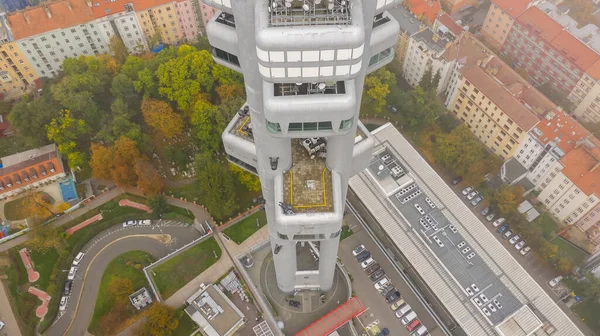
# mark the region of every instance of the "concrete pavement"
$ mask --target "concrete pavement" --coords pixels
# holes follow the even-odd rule
[[[13,336],[21,336],[21,332],[18,325],[13,313],[9,300],[7,289],[4,285],[4,283],[0,281],[0,320],[6,324],[4,330],[0,331],[0,335]]]

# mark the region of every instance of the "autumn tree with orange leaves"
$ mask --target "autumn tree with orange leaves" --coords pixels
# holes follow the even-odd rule
[[[184,124],[182,116],[175,112],[169,104],[163,101],[147,98],[142,101],[141,109],[145,122],[150,126],[159,131],[167,138],[171,138],[182,133]]]

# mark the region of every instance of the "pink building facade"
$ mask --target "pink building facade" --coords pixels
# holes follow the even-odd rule
[[[204,26],[205,28],[208,22],[218,11],[216,8],[209,6],[204,4],[202,0],[198,0],[200,4],[200,8],[202,20]]]
[[[197,0],[181,0],[176,3],[176,9],[180,27],[183,34],[184,38],[187,42],[194,42],[200,33],[200,31],[192,3],[192,1],[199,1]]]

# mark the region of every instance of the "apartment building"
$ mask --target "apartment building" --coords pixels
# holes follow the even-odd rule
[[[493,47],[497,50],[501,49],[509,33],[516,18],[530,6],[531,0],[493,0],[483,24],[482,25],[480,32],[484,39]]]
[[[195,42],[197,38],[200,33],[200,29],[198,23],[197,16],[201,13],[196,13],[198,6],[194,6],[194,2],[196,2],[199,0],[182,0],[176,2],[176,9],[179,22],[183,35],[184,41],[191,43]]]
[[[204,29],[205,28],[210,20],[217,14],[218,10],[214,7],[205,4],[203,0],[198,0],[200,5],[199,7],[200,9],[201,20],[203,24]]]
[[[560,160],[568,153],[575,148],[577,143],[587,138],[591,134],[570,115],[562,110],[559,106],[556,109],[546,113],[542,118],[540,115],[540,121],[527,135],[526,139],[520,145],[514,155],[514,159],[522,166],[525,171],[522,182],[516,179],[512,181],[505,181],[513,184],[518,182],[528,191],[533,189],[540,190],[545,188],[559,172],[563,170],[564,166]]]
[[[410,37],[407,51],[403,66],[403,71],[402,75],[411,86],[415,87],[420,83],[421,79],[425,73],[429,68],[434,73],[439,71],[444,73],[449,68],[449,64],[442,58],[447,46],[451,42],[449,39],[441,37],[428,28],[418,32]]]
[[[150,40],[158,33],[161,38],[161,42],[169,44],[177,44],[184,38],[183,34],[176,11],[176,2],[169,0],[162,0],[156,1],[145,0],[134,3],[136,14],[146,38]]]
[[[409,10],[402,6],[400,6],[395,10],[401,13],[401,16],[396,16],[400,27],[400,32],[399,36],[398,41],[395,48],[396,54],[394,62],[397,62],[401,67],[404,63],[404,60],[408,50],[409,43],[410,37],[424,27],[424,26]]]
[[[13,99],[18,97],[25,92],[36,88],[36,81],[39,77],[23,53],[15,42],[11,31],[7,23],[5,13],[0,13],[0,93],[1,99]]]
[[[55,77],[61,69],[63,60],[69,57],[77,57],[81,55],[92,55],[100,53],[108,53],[110,38],[98,24],[94,23],[95,18],[89,5],[85,0],[64,0],[29,8],[23,11],[9,14],[7,20],[20,50],[15,50],[11,53],[16,57],[24,56],[32,67],[35,73],[41,77]]]
[[[96,19],[93,23],[100,27],[102,34],[106,36],[110,42],[113,35],[117,35],[123,42],[130,53],[138,53],[148,49],[147,43],[139,22],[135,13],[135,9],[132,2],[124,3],[120,1],[112,1],[92,0],[91,7],[93,14]]]
[[[247,102],[231,121],[223,134],[223,142],[229,161],[258,175],[262,186],[274,267],[278,288],[285,293],[306,289],[328,291],[332,288],[349,178],[366,168],[372,156],[374,139],[358,119],[365,76],[392,61],[399,28],[398,22],[386,11],[401,2],[396,0],[360,1],[320,1],[314,0],[287,2],[289,6],[274,6],[269,9],[263,0],[232,1],[226,0],[204,1],[222,10],[222,14],[213,18],[206,27],[209,41],[215,48],[213,55],[216,62],[243,74],[247,93]],[[319,241],[318,269],[300,269],[297,257],[298,246]]]
[[[469,7],[472,7],[478,4],[478,0],[441,0],[442,5],[447,12],[451,15],[457,13],[463,9],[465,9]]]
[[[462,67],[459,71],[460,75],[453,100],[447,107],[451,110],[455,117],[465,123],[477,137],[492,152],[506,159],[510,157],[525,138],[527,133],[539,122],[531,106],[526,103],[534,92],[532,87],[497,57],[492,56],[487,60],[475,66]]]
[[[575,148],[564,156],[561,160],[564,167],[562,171],[557,173],[544,189],[540,193],[538,198],[559,220],[564,221],[569,224],[574,224],[587,215],[589,211],[596,207],[599,200],[600,190],[600,168],[600,141],[592,136],[578,142]]]
[[[597,53],[575,37],[568,31],[538,8],[533,6],[522,13],[515,21],[502,49],[502,53],[511,57],[514,61],[514,65],[527,70],[531,81],[539,85],[549,83],[558,91],[568,96],[575,88],[586,71],[596,63],[600,57]]]

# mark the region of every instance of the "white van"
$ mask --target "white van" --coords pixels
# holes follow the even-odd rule
[[[422,336],[429,335],[426,327],[422,325],[418,328],[418,329],[411,334],[411,336]]]
[[[408,325],[411,322],[417,318],[417,314],[413,311],[412,311],[406,315],[403,317],[402,317],[401,321],[404,326]]]
[[[411,312],[411,306],[407,304],[406,304],[403,306],[395,312],[397,318],[401,318],[408,313]]]
[[[76,273],[78,268],[76,267],[71,267],[68,274],[68,280],[74,280],[75,276]]]
[[[85,255],[83,252],[79,252],[75,258],[74,259],[72,265],[77,267],[82,260]]]

